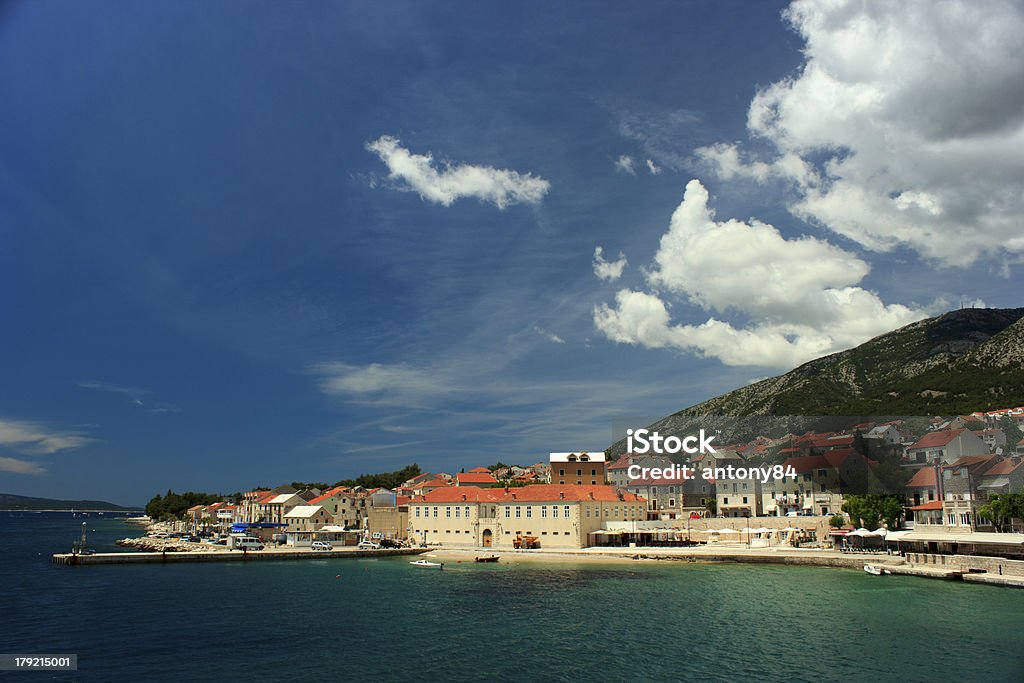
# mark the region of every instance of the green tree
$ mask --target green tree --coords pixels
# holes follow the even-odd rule
[[[850,518],[852,524],[873,530],[879,527],[884,522],[890,530],[898,528],[902,517],[902,503],[898,495],[869,493],[864,495],[846,494],[842,509]]]
[[[713,498],[706,499],[705,507],[706,511],[712,515],[717,514],[717,499]]]
[[[829,519],[829,523],[830,527],[836,529],[844,527],[846,524],[846,519],[843,515],[839,514],[835,514]]]
[[[999,425],[1007,438],[1006,451],[1013,452],[1017,444],[1024,438],[1024,434],[1014,420],[1009,415],[1004,415],[999,421]]]

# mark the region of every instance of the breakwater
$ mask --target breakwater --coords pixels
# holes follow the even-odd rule
[[[331,551],[316,551],[309,549],[271,550],[257,551],[232,551],[148,552],[103,553],[87,554],[59,553],[52,555],[53,564],[79,566],[88,565],[161,564],[207,562],[237,562],[320,559],[374,557],[384,557],[404,555],[417,555],[425,552],[429,549],[415,548],[364,550],[339,548]]]

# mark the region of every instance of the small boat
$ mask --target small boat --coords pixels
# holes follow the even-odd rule
[[[420,559],[409,563],[412,564],[410,565],[425,568],[432,568],[443,569],[443,563],[432,562],[424,559]]]
[[[495,555],[490,555],[488,556],[476,557],[474,562],[481,563],[497,563],[499,560],[499,556]]]
[[[865,572],[875,576],[887,575],[891,575],[891,571],[887,568],[876,566],[877,565],[866,564],[863,568]]]

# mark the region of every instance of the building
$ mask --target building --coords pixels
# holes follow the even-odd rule
[[[601,529],[606,521],[638,521],[646,518],[645,501],[631,493],[619,491],[608,485],[577,485],[539,484],[516,488],[455,487],[436,489],[411,500],[408,505],[409,538],[419,543],[455,546],[512,549],[517,538],[534,537],[545,548],[580,548],[587,544],[590,533]]]
[[[759,475],[754,474],[743,478],[722,479],[715,481],[714,486],[716,501],[716,514],[720,517],[755,517],[763,515],[763,499],[762,482]]]
[[[985,471],[981,476],[978,486],[979,492],[984,494],[986,498],[993,494],[1019,493],[1024,489],[1024,459],[1016,454],[997,463]]]
[[[255,510],[256,518],[251,521],[282,524],[284,515],[296,506],[308,504],[307,502],[295,493],[282,493],[262,498],[256,503]]]
[[[283,517],[283,521],[287,526],[285,532],[311,532],[333,524],[333,517],[326,509],[318,505],[299,505],[290,509]]]
[[[590,454],[586,452],[578,453],[551,453],[550,456],[552,484],[586,486],[605,485],[607,481],[607,463],[604,453]]]
[[[957,531],[972,531],[991,524],[979,519],[978,508],[986,502],[986,496],[979,488],[984,474],[998,462],[998,456],[987,454],[961,457],[951,464],[944,466],[940,483],[945,524]]]
[[[621,487],[628,487],[630,483],[629,468],[633,465],[643,468],[657,468],[661,469],[674,465],[667,455],[657,454],[625,454],[607,467],[608,479],[611,485]]]
[[[474,472],[474,471],[458,473],[455,479],[457,487],[466,486],[489,487],[498,483],[494,476],[492,476],[490,472],[485,470],[484,472]]]
[[[974,431],[973,434],[981,439],[987,446],[990,452],[996,452],[998,448],[1005,450],[1007,442],[1006,434],[1002,429],[996,428],[989,428],[982,430]]]
[[[919,467],[939,461],[943,464],[950,464],[964,456],[982,455],[990,452],[988,446],[977,436],[969,430],[960,427],[960,429],[944,430],[927,433],[916,442],[908,447],[904,459],[904,465],[912,467]]]
[[[318,505],[324,507],[333,518],[332,524],[347,528],[358,528],[362,525],[360,511],[356,497],[352,491],[345,487],[335,487],[309,501],[309,505]]]
[[[831,450],[822,454],[787,458],[783,464],[783,469],[797,473],[795,477],[784,477],[780,479],[771,479],[763,487],[763,510],[766,515],[784,516],[790,513],[818,515],[831,515],[841,511],[843,500],[843,492],[866,490],[868,478],[868,464],[864,456],[850,448]]]
[[[396,496],[393,500],[389,501],[371,496],[370,505],[367,509],[366,524],[366,530],[373,539],[384,539],[407,540],[409,535],[408,512],[408,505],[410,498],[406,496]]]
[[[687,478],[680,476],[659,477],[647,476],[629,480],[627,490],[646,500],[647,520],[661,520],[684,519],[693,511],[703,515],[709,502],[715,499],[715,482],[702,478],[699,469],[696,474]],[[682,471],[670,470],[670,474],[677,475]]]

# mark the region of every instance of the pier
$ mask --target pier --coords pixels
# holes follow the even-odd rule
[[[72,566],[95,565],[164,564],[194,562],[237,562],[350,558],[383,557],[423,554],[429,548],[412,548],[365,550],[342,548],[337,548],[330,551],[320,551],[309,549],[270,549],[258,551],[215,550],[211,551],[161,552],[124,552],[85,554],[69,553],[57,553],[52,556],[52,563],[59,565]]]

